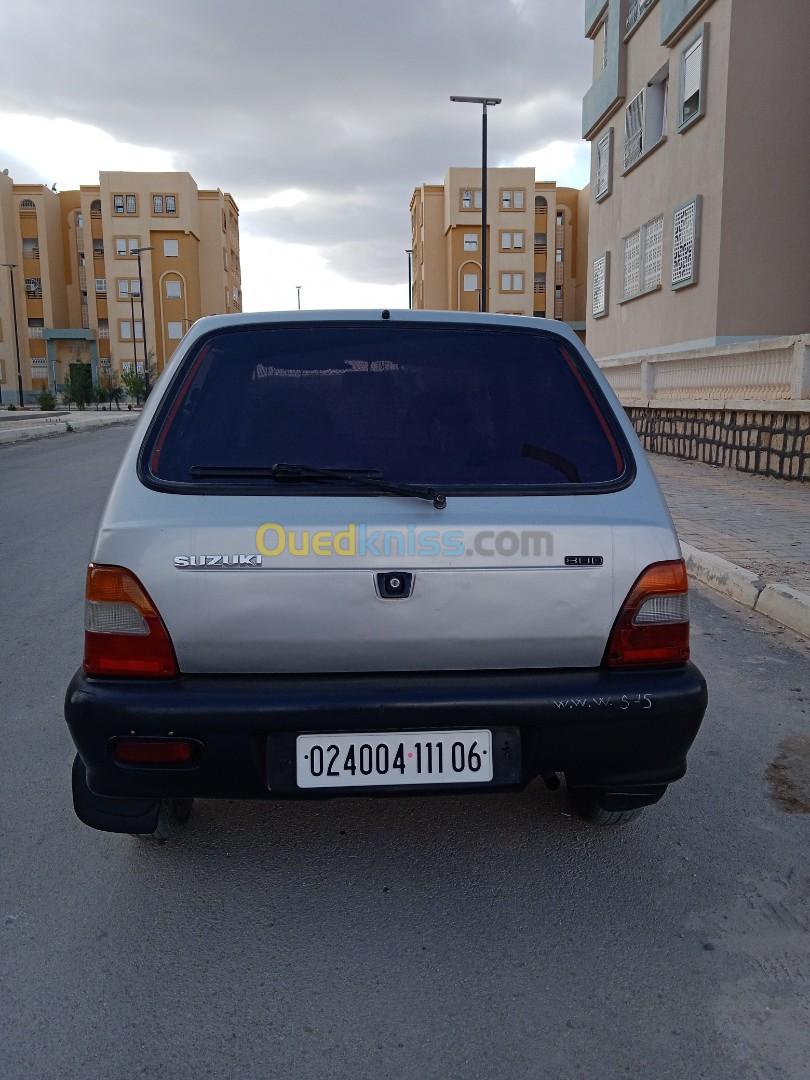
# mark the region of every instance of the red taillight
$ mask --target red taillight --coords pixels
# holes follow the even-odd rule
[[[604,662],[608,667],[684,663],[689,659],[688,579],[683,559],[652,564],[639,577],[632,588],[615,622],[605,654]]]
[[[188,763],[194,755],[194,746],[186,740],[137,738],[129,739],[123,738],[116,741],[113,746],[112,753],[115,760],[126,764],[161,765],[179,765]]]
[[[86,589],[84,669],[91,676],[172,677],[179,673],[171,640],[155,606],[139,581],[131,571],[115,566],[99,566],[92,564],[88,568]]]

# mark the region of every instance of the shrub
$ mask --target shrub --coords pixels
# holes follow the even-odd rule
[[[38,404],[41,411],[51,411],[55,409],[56,403],[54,395],[48,390],[43,390],[38,397]]]

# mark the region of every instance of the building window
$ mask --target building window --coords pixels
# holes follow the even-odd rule
[[[478,251],[478,236],[474,233],[465,233],[463,240],[463,251]]]
[[[137,200],[135,194],[126,194],[126,213],[130,215],[137,214]]]
[[[465,273],[463,276],[463,292],[476,292],[478,289],[478,273]]]
[[[501,272],[500,278],[501,292],[524,292],[524,275],[520,272]]]
[[[137,249],[139,246],[139,238],[135,237],[114,237],[116,256],[120,258],[135,257]]]
[[[663,216],[658,216],[624,238],[623,301],[660,287],[661,282],[663,226]]]
[[[664,219],[662,215],[653,219],[643,227],[643,252],[642,283],[644,289],[653,289],[661,285],[662,269],[662,248]]]
[[[625,127],[624,168],[626,172],[666,137],[668,85],[668,65],[665,65],[653,78],[629,103],[625,109]]]
[[[104,244],[103,239],[93,239],[93,257],[103,259],[104,255]]]
[[[140,297],[140,282],[138,278],[128,279],[118,278],[116,281],[118,298],[125,300],[131,296],[136,297]]]
[[[164,257],[179,257],[179,241],[176,239],[164,239],[163,244],[163,251]]]
[[[534,272],[533,292],[536,294],[545,294],[546,290],[546,272]]]
[[[91,202],[90,209],[90,214],[91,218],[101,218],[102,214],[101,199],[96,199]]]
[[[152,194],[152,201],[153,205],[152,210],[153,215],[159,216],[168,215],[175,215],[177,211],[177,206],[176,195],[172,194]]]
[[[705,114],[705,91],[706,75],[705,66],[708,42],[708,25],[704,24],[693,38],[687,44],[681,52],[678,128],[680,132]]]
[[[165,284],[166,286],[166,299],[180,299],[182,295],[181,284],[180,280],[168,279]]]
[[[642,157],[644,142],[644,126],[645,90],[643,90],[631,100],[625,109],[625,130],[624,163],[625,171]]]
[[[513,250],[520,251],[524,250],[524,230],[500,231],[500,250],[507,251]]]
[[[110,335],[109,330],[109,323],[107,319],[98,319],[98,336],[99,340],[109,340]]]
[[[132,323],[130,319],[119,320],[119,338],[123,341],[132,341]],[[134,321],[135,333],[135,340],[143,340],[143,323],[139,320]]]
[[[23,198],[20,202],[20,211],[24,213],[36,212],[36,206],[33,200],[29,198]]]
[[[38,240],[37,236],[32,238],[23,238],[22,245],[23,257],[26,259],[38,260],[40,256]]]
[[[612,192],[613,142],[613,128],[611,127],[597,140],[596,147],[595,190],[595,200],[599,201],[607,197]]]
[[[555,254],[555,261],[557,265],[561,266],[563,262],[563,250],[557,247]]]
[[[44,319],[38,318],[31,318],[27,320],[28,328],[28,337],[32,339],[42,339],[44,335]]]
[[[525,192],[521,189],[513,189],[511,190],[502,190],[500,194],[500,205],[502,210],[524,210]]]
[[[599,69],[603,71],[607,68],[608,58],[607,30],[608,28],[608,16],[606,16],[597,32],[597,51],[599,65]]]
[[[107,287],[106,278],[95,278],[95,291],[97,295],[106,295]]]
[[[675,209],[673,221],[672,288],[677,289],[696,283],[698,278],[700,220],[702,199],[698,196]]]
[[[537,254],[545,254],[547,250],[547,234],[544,232],[536,232],[534,235],[534,252]]]
[[[167,324],[167,336],[169,340],[179,340],[183,337],[182,322],[180,321],[169,321]]]
[[[478,188],[473,189],[469,188],[461,189],[460,196],[460,209],[467,210],[481,209],[482,205],[482,190]]]
[[[592,316],[597,319],[608,315],[608,289],[609,253],[606,253],[594,260],[592,278]]]
[[[41,278],[32,278],[25,278],[25,291],[27,296],[34,298],[42,298],[42,285]]]

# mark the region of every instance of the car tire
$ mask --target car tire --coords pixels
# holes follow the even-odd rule
[[[603,827],[611,827],[626,824],[638,818],[644,808],[640,807],[618,810],[606,810],[601,804],[602,793],[595,789],[580,789],[574,788],[569,790],[569,799],[576,816],[594,826]]]
[[[180,799],[161,799],[154,831],[150,832],[140,832],[131,834],[143,841],[162,844],[175,836],[179,828],[186,824],[190,817],[194,802],[193,798],[184,798]]]

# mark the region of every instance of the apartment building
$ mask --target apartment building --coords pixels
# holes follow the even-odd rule
[[[806,61],[806,44],[810,37],[810,4],[792,0],[587,0],[585,33],[593,42],[593,83],[583,101],[583,135],[591,144],[587,337],[590,350],[598,359],[676,348],[717,345],[747,338],[803,332],[810,328],[810,217],[805,210],[810,161],[806,112],[810,94],[810,68]]]
[[[106,371],[122,372],[128,364],[143,365],[145,354],[159,373],[192,322],[202,315],[241,311],[238,209],[231,195],[218,190],[200,190],[189,173],[101,172],[98,184],[58,193],[41,185],[15,184],[7,174],[0,174],[0,264],[14,264],[11,269],[0,265],[0,383],[4,402],[17,399],[17,353],[25,398],[31,401],[41,389],[61,387],[71,362],[90,363],[95,380]],[[18,334],[14,335],[13,304],[16,300]]]
[[[489,298],[490,312],[560,319],[584,334],[587,252],[588,192],[558,186],[552,181],[536,181],[533,168],[490,168],[488,172],[487,207]],[[482,200],[481,169],[449,168],[444,184],[423,184],[414,190],[410,204],[413,258],[412,304],[419,309],[478,311],[481,303],[481,210]]]

